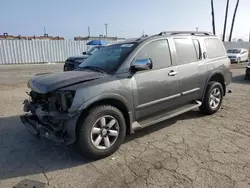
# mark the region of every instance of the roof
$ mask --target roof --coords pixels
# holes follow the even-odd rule
[[[198,31],[164,31],[157,34],[149,36],[144,36],[137,38],[131,38],[124,41],[122,41],[114,44],[118,44],[133,43],[141,43],[149,39],[158,38],[158,37],[167,36],[174,36],[178,35],[187,36],[194,36],[211,37],[215,37],[215,35],[209,32],[203,31],[205,32],[201,31],[197,32]]]

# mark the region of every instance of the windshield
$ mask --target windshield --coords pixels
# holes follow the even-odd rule
[[[108,46],[99,50],[89,57],[82,63],[78,66],[81,68],[88,67],[96,67],[102,70],[107,73],[110,73],[114,71],[119,67],[122,62],[128,55],[132,50],[133,48],[134,50],[135,45],[131,43],[132,44],[117,44],[110,46]]]
[[[235,53],[236,54],[241,52],[241,50],[239,49],[231,49],[227,50],[227,53]]]
[[[89,49],[86,53],[91,55],[96,52],[99,48],[97,47],[93,47]]]

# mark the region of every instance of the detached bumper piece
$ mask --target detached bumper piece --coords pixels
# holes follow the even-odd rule
[[[45,126],[41,124],[37,123],[39,122],[36,116],[37,115],[26,115],[28,114],[20,116],[21,121],[29,132],[33,135],[37,136],[41,138],[45,138],[53,141],[57,143],[61,144],[65,142],[63,138],[55,135],[55,133]]]

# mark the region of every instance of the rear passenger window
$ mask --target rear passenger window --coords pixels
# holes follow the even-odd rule
[[[200,44],[198,40],[197,39],[193,39],[194,44],[196,52],[197,58],[198,59],[202,59],[201,56],[202,58],[201,51]]]
[[[206,45],[207,54],[208,58],[215,58],[219,57],[227,55],[226,54],[226,52],[224,47],[222,43],[219,39],[215,38],[208,38],[210,39],[205,39],[205,47]]]
[[[179,65],[194,62],[198,60],[196,50],[193,41],[191,39],[187,39],[183,38],[179,39],[175,38],[177,39],[174,39],[175,47],[176,47],[177,59]]]
[[[156,69],[163,68],[171,66],[171,57],[170,52],[169,45],[167,40],[159,40],[150,43],[143,47],[141,51],[137,54],[136,59],[142,59],[151,58],[153,63],[153,69]]]

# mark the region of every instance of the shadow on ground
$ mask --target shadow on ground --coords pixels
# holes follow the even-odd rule
[[[85,159],[76,153],[73,147],[69,146],[55,145],[54,143],[47,140],[41,140],[34,137],[27,132],[22,124],[19,119],[19,116],[14,116],[12,117],[6,117],[0,118],[0,167],[0,179],[7,179],[16,177],[32,175],[37,174],[59,170],[70,168],[83,165],[92,162]],[[178,120],[189,119],[196,118],[202,116],[196,111],[191,111],[178,117],[149,127],[136,132],[136,134],[128,136],[125,141],[126,143],[138,138],[146,135],[173,124]]]
[[[248,84],[249,85],[250,84],[250,80],[245,80],[245,74],[241,75],[233,76],[232,81],[232,83],[243,84]]]

